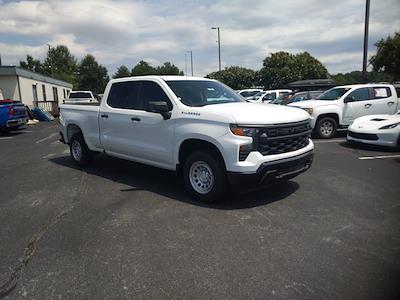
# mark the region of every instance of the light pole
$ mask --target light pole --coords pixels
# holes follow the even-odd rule
[[[366,0],[365,20],[364,37],[363,65],[363,69],[362,73],[364,82],[365,84],[367,81],[367,64],[368,46],[368,42],[369,22],[370,4],[370,0]]]
[[[218,33],[218,47],[219,63],[219,71],[221,71],[221,58],[220,43],[220,27],[212,27],[210,28],[214,30],[216,29]]]
[[[193,55],[192,50],[186,52],[189,53],[190,53],[191,67],[191,75],[193,78]]]

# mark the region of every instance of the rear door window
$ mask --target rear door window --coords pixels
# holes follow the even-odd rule
[[[391,97],[392,95],[391,91],[389,87],[373,87],[372,90],[372,95],[374,99],[379,99]]]
[[[113,84],[110,91],[107,101],[108,105],[114,108],[131,109],[141,109],[141,102],[139,98],[139,93],[140,81],[128,81],[126,82],[118,82]]]

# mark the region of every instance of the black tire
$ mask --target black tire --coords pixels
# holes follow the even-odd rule
[[[222,162],[216,156],[204,151],[196,151],[188,156],[188,157],[184,163],[183,170],[183,176],[185,185],[190,194],[195,198],[203,202],[211,203],[220,201],[225,193],[229,192],[226,175],[226,172]],[[197,173],[198,177],[195,177]]]
[[[77,133],[79,134],[75,134],[71,137],[70,144],[70,152],[71,156],[75,163],[79,166],[86,166],[90,164],[92,162],[93,158],[93,153],[88,147],[84,140],[82,134]]]
[[[331,117],[321,117],[323,118],[319,119],[317,123],[315,128],[315,132],[319,138],[328,139],[329,139],[335,136],[337,131],[337,123],[335,119]]]

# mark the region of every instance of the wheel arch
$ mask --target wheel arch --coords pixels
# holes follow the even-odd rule
[[[187,138],[181,142],[178,153],[177,164],[177,171],[179,175],[181,175],[182,169],[183,164],[189,155],[195,151],[201,150],[205,150],[212,153],[216,155],[223,165],[224,170],[226,170],[226,164],[223,157],[222,153],[218,146],[211,142],[203,139],[195,138]]]
[[[73,123],[69,124],[68,123],[66,130],[67,128],[67,144],[69,144],[73,135],[76,134],[81,134],[84,138],[83,133],[83,132],[79,126]]]
[[[326,117],[330,117],[334,119],[336,122],[338,127],[339,125],[339,115],[336,113],[325,113],[323,114],[322,114],[318,116],[316,121],[315,124],[319,124],[318,123],[322,118]]]

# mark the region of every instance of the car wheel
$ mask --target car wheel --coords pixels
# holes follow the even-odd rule
[[[192,196],[201,201],[210,203],[220,201],[225,192],[228,192],[228,188],[225,171],[222,163],[207,152],[200,151],[196,151],[189,156],[184,163],[183,173],[185,185]]]
[[[332,138],[336,133],[337,129],[337,124],[336,120],[330,117],[323,117],[317,122],[316,131],[318,137],[326,139]]]
[[[71,156],[76,164],[80,166],[84,166],[89,165],[92,161],[93,157],[93,153],[90,150],[85,142],[83,137],[82,134],[76,134],[72,136],[70,143],[70,150]]]

